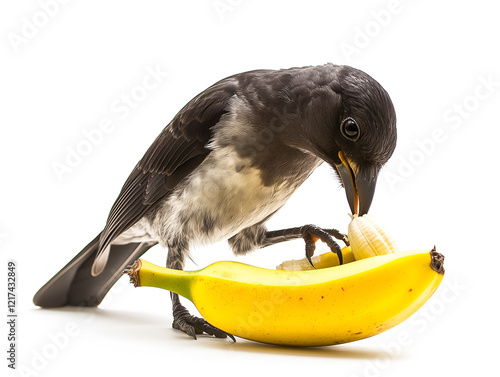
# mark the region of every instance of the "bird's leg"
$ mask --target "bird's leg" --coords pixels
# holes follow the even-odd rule
[[[196,340],[197,339],[196,334],[201,334],[206,333],[214,336],[218,338],[223,338],[230,337],[234,342],[235,340],[234,336],[223,331],[211,325],[204,319],[191,315],[185,307],[180,303],[180,299],[178,294],[170,292],[172,302],[173,314],[173,319],[172,328],[183,331]],[[180,250],[175,250],[175,248],[169,248],[169,251],[167,259],[167,267],[175,269],[182,270],[184,263],[184,253]]]
[[[173,315],[174,319],[172,325],[173,328],[183,331],[195,339],[197,339],[196,334],[200,334],[207,333],[208,335],[212,335],[218,338],[225,338],[229,336],[235,342],[233,335],[227,333],[211,325],[204,319],[191,315],[185,307],[180,302],[179,295],[175,293],[171,292],[171,296],[173,308]]]
[[[347,235],[341,233],[335,229],[323,229],[313,225],[305,225],[301,227],[272,231],[265,231],[264,238],[261,242],[262,247],[273,245],[282,242],[302,238],[305,240],[306,248],[306,256],[312,266],[314,267],[311,258],[313,256],[315,248],[315,242],[318,240],[325,242],[330,248],[332,252],[336,253],[339,259],[340,264],[344,263],[341,249],[337,242],[332,238],[334,237],[339,240],[341,240],[347,245],[349,245]]]

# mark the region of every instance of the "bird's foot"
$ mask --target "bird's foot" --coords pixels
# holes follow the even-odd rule
[[[185,307],[181,304],[177,295],[173,294],[172,300],[173,304],[173,317],[174,317],[172,325],[173,328],[184,332],[196,340],[197,338],[196,334],[201,334],[205,333],[216,337],[217,338],[223,338],[230,337],[234,342],[236,341],[233,335],[227,333],[211,325],[204,319],[191,315]],[[175,299],[174,295],[177,296]]]
[[[333,253],[337,254],[340,264],[343,264],[343,257],[341,249],[337,242],[333,239],[332,235],[333,236],[344,241],[349,246],[347,235],[341,233],[334,229],[323,229],[318,227],[314,225],[305,225],[300,228],[303,238],[305,242],[305,249],[306,257],[311,265],[315,268],[311,258],[314,254],[315,246],[316,241],[320,240],[327,244]]]

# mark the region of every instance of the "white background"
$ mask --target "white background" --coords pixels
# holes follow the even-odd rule
[[[31,376],[99,375],[180,374],[254,375],[260,373],[291,375],[363,376],[482,375],[497,367],[498,335],[498,209],[498,157],[500,81],[499,19],[491,1],[278,1],[70,1],[65,4],[43,0],[18,2],[1,5],[0,111],[1,211],[0,225],[1,287],[6,292],[7,260],[14,259],[18,266],[18,366]],[[237,343],[202,336],[197,342],[171,328],[171,305],[166,291],[132,288],[125,279],[120,280],[99,308],[81,311],[74,309],[40,310],[30,302],[35,292],[102,229],[110,207],[132,168],[161,130],[188,100],[219,79],[245,70],[321,64],[328,62],[352,65],[369,73],[390,92],[398,117],[398,148],[380,177],[371,213],[382,221],[404,249],[436,248],[446,256],[444,283],[422,310],[408,321],[376,337],[340,346],[304,349],[273,347],[239,339]],[[270,230],[310,223],[347,230],[349,206],[330,168],[321,166],[269,223]],[[254,252],[246,257],[235,258],[224,243],[196,250],[186,269],[196,269],[223,258],[272,268],[283,260],[303,258],[303,243],[299,241]],[[59,178],[52,167],[66,158],[104,118],[112,120],[112,129],[67,172]],[[116,111],[116,102],[133,91],[145,95],[128,113]],[[146,91],[137,90],[150,69],[162,71],[156,88]],[[155,246],[145,258],[163,265],[167,251]],[[0,339],[2,376],[6,367],[7,338],[3,334]]]

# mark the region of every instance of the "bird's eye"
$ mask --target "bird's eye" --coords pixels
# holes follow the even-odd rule
[[[358,139],[360,132],[359,133],[359,128],[357,124],[354,119],[350,118],[347,118],[342,122],[341,127],[341,131],[343,135],[343,136],[350,140],[354,141]]]

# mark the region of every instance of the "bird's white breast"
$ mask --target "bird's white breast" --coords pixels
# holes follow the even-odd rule
[[[212,151],[204,162],[187,178],[186,183],[182,185],[170,196],[156,216],[152,224],[152,229],[158,239],[166,246],[177,239],[187,240],[191,243],[210,243],[230,238],[241,230],[263,220],[284,205],[289,197],[301,182],[277,182],[271,186],[263,186],[259,170],[251,166],[249,158],[243,158],[231,147],[224,147]]]

